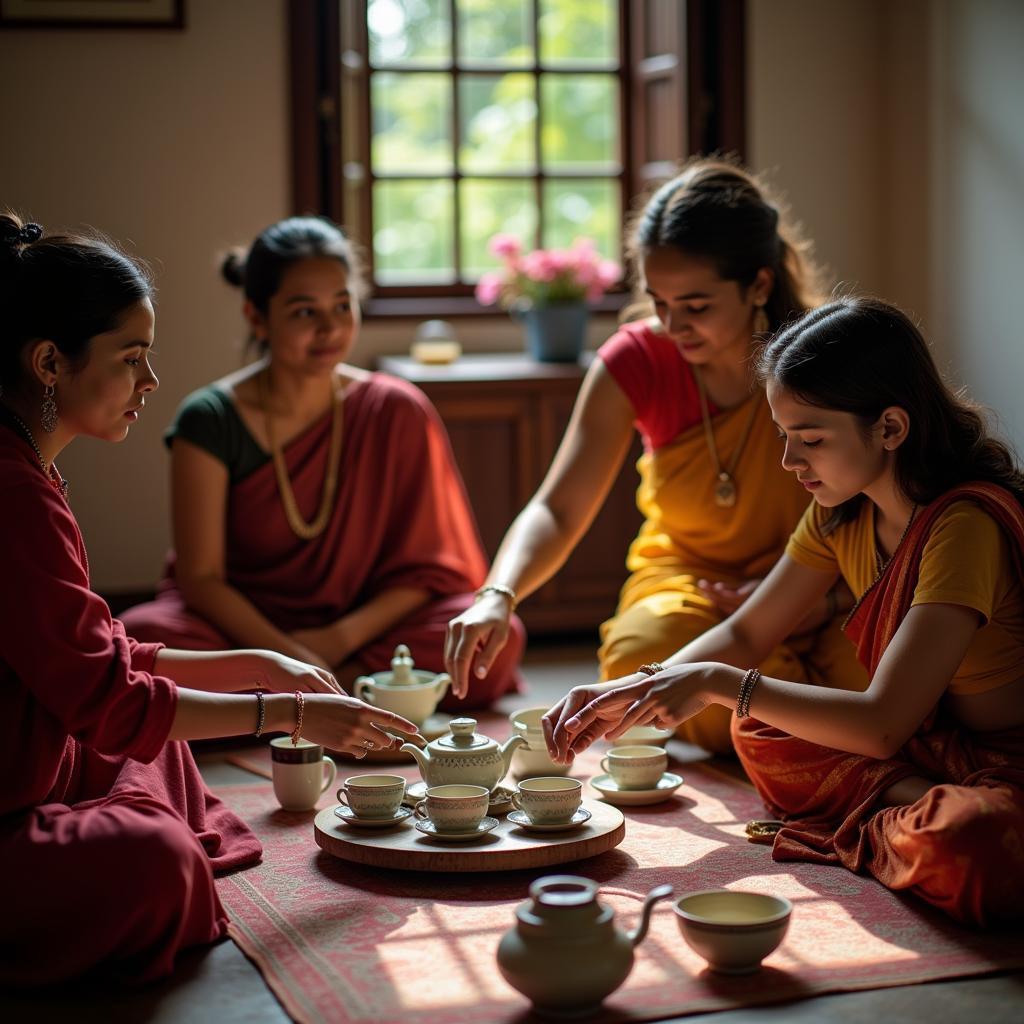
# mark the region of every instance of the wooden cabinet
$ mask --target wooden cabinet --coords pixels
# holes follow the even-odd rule
[[[538,363],[522,355],[467,355],[448,366],[425,366],[407,357],[381,357],[377,368],[420,386],[434,404],[445,425],[474,510],[488,557],[493,558],[505,530],[535,491],[550,464],[564,432],[586,365]],[[635,464],[641,450],[637,441],[596,520],[555,579],[525,601],[519,611],[529,631],[535,635],[575,631],[592,631],[615,610],[619,589],[626,578],[625,555],[642,519],[634,504],[638,479]]]

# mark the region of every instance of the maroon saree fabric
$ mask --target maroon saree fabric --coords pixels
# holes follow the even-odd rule
[[[774,841],[773,858],[841,863],[853,871],[868,871],[891,889],[912,891],[960,920],[978,925],[1024,917],[1024,728],[977,734],[962,727],[940,703],[899,754],[890,760],[876,760],[810,743],[749,718],[733,721],[733,735],[738,755],[771,812],[787,822]],[[871,675],[911,606],[924,547],[938,515],[954,501],[974,500],[998,522],[1010,540],[1018,574],[1024,575],[1024,513],[1013,495],[991,484],[973,483],[953,489],[922,510],[884,575],[862,600],[846,629]],[[915,804],[878,809],[879,797],[889,786],[912,775],[937,783]]]
[[[429,602],[353,656],[370,672],[388,668],[396,643],[407,643],[418,666],[440,671],[446,622],[469,605],[486,572],[486,563],[470,507],[442,424],[426,397],[410,384],[378,373],[349,387],[344,404],[343,442],[337,499],[325,532],[311,542],[297,538],[286,522],[272,463],[265,464],[231,488],[226,515],[226,579],[283,632],[316,627],[332,622],[381,592],[398,587],[423,588],[432,594]],[[125,626],[138,638],[159,639],[171,647],[210,649],[234,646],[232,639],[187,610],[173,577],[173,557],[157,600],[124,613]],[[285,448],[285,457],[293,490],[302,516],[310,522],[319,507],[328,454],[331,418],[328,414]],[[516,686],[516,667],[523,642],[522,628],[517,619],[513,636],[486,681],[472,681],[474,704],[483,704]]]

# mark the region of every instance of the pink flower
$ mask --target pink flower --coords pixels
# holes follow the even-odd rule
[[[477,301],[482,305],[491,305],[498,301],[504,284],[503,278],[498,273],[484,273],[476,285],[475,294]]]
[[[546,250],[534,250],[526,255],[522,261],[522,271],[524,275],[533,280],[543,282],[551,282],[563,268],[562,261],[554,252]]]
[[[508,234],[496,234],[490,240],[488,248],[491,254],[505,260],[511,261],[517,258],[521,252],[521,244],[515,236]]]
[[[621,276],[621,266],[612,260],[601,260],[597,267],[597,278],[606,290],[617,282]]]

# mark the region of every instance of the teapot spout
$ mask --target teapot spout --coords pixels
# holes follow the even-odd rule
[[[511,736],[499,747],[499,751],[502,761],[503,770],[501,778],[503,779],[510,769],[512,756],[515,750],[519,747],[528,743],[527,738],[520,733],[516,733]]]
[[[649,927],[650,917],[654,903],[673,895],[673,885],[665,884],[651,890],[644,901],[640,923],[635,931],[627,933],[627,938],[634,947],[640,943],[646,935]]]
[[[415,744],[410,742],[404,742],[399,749],[403,752],[411,754],[416,761],[421,775],[425,781],[427,777],[427,759],[429,755],[424,754],[423,750]]]

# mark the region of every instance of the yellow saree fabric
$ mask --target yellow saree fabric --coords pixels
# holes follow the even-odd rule
[[[636,498],[645,520],[626,558],[630,575],[622,589],[616,615],[602,625],[599,658],[603,679],[626,675],[645,662],[661,660],[721,621],[723,616],[696,586],[699,578],[736,584],[765,575],[780,557],[809,500],[806,490],[781,465],[781,447],[765,395],[759,391],[742,405],[715,415],[712,422],[721,465],[730,466],[754,402],[759,403],[754,422],[733,474],[738,493],[735,506],[723,509],[714,503],[715,474],[701,423],[685,431],[673,442],[644,454],[637,464],[641,479]],[[851,645],[834,623],[819,632],[791,640],[776,650],[760,667],[765,674],[796,681],[816,682],[849,689],[864,689],[868,681]],[[715,705],[680,726],[679,736],[716,753],[731,753],[730,711]]]

